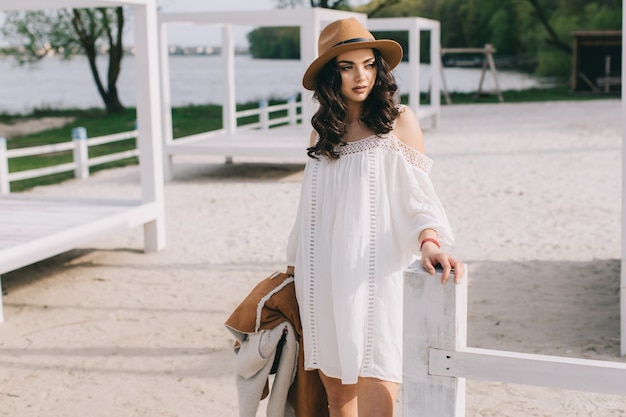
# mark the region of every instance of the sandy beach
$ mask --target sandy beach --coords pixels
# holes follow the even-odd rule
[[[167,248],[159,253],[143,253],[142,229],[134,229],[2,276],[6,322],[0,325],[0,416],[23,417],[149,417],[238,416],[231,336],[222,323],[258,280],[284,267],[284,247],[296,212],[302,164],[297,161],[238,160],[226,166],[220,158],[181,155],[175,159],[175,179],[166,184]],[[619,263],[621,239],[621,101],[612,99],[599,101],[458,105],[442,107],[441,127],[425,130],[427,152],[435,161],[431,176],[450,218],[457,241],[455,255],[470,264],[468,346],[625,362],[619,355]],[[467,381],[467,417],[585,416],[602,417],[626,416],[626,397],[477,381]],[[138,167],[127,167],[101,172],[87,179],[33,189],[30,193],[45,195],[139,197]],[[258,416],[265,416],[262,403]]]

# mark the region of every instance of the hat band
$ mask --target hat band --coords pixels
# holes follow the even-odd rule
[[[336,47],[341,45],[359,42],[369,42],[373,41],[373,39],[367,38],[353,38],[343,41],[342,41],[334,45],[333,47]]]

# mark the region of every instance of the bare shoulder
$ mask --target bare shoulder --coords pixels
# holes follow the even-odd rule
[[[407,106],[401,106],[399,115],[396,121],[393,131],[394,135],[404,143],[420,152],[425,154],[425,149],[422,131],[418,120],[415,114],[411,108]]]
[[[317,140],[318,135],[316,131],[316,130],[313,129],[310,134],[310,142],[309,140],[310,147],[313,147],[315,144]]]

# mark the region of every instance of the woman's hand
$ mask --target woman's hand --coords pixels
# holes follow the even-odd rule
[[[458,285],[465,272],[465,267],[463,263],[453,258],[450,254],[442,252],[437,245],[430,242],[424,242],[422,249],[422,257],[421,262],[424,269],[429,273],[433,275],[436,273],[435,266],[440,265],[443,270],[441,281],[442,283],[446,283],[453,269],[454,273],[454,282]]]

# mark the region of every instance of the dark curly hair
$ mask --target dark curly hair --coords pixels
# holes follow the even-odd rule
[[[318,159],[316,155],[323,155],[332,159],[340,158],[336,147],[345,144],[341,139],[346,132],[347,125],[345,121],[346,113],[346,107],[341,94],[341,76],[335,58],[322,68],[315,83],[313,98],[319,103],[319,107],[311,120],[312,126],[319,135],[319,139],[315,145],[308,148],[307,153],[310,158]],[[364,102],[361,110],[360,121],[377,135],[386,134],[392,130],[393,124],[399,113],[396,103],[397,85],[389,67],[380,54],[378,50],[374,49],[375,62],[377,70],[376,82],[371,92]]]

